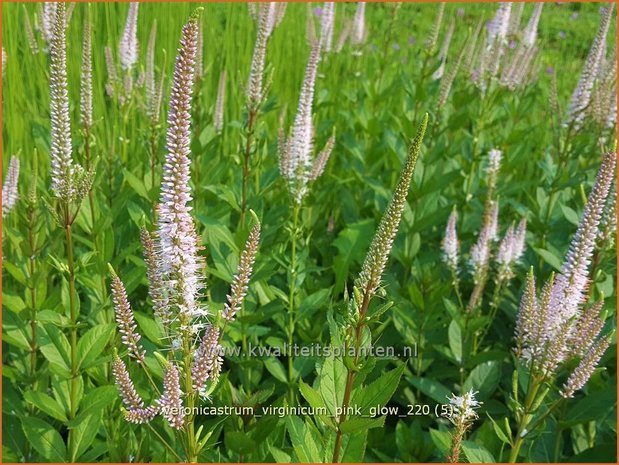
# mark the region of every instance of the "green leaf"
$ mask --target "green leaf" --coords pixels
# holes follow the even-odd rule
[[[71,429],[71,439],[72,437],[70,456],[72,462],[76,462],[89,448],[96,437],[99,428],[101,424],[102,412],[86,416],[85,416],[79,424]]]
[[[318,411],[320,411],[326,407],[326,405],[319,393],[319,392],[314,389],[302,381],[300,381],[299,387],[299,391],[309,404],[310,406]],[[335,428],[334,418],[326,415],[317,415],[328,427]]]
[[[119,397],[118,389],[113,385],[108,385],[106,386],[100,386],[89,390],[82,400],[78,414],[77,421],[83,416],[96,414],[105,408],[112,405]]]
[[[71,377],[70,352],[70,345],[65,335],[55,326],[50,324],[43,326],[45,337],[40,337],[41,343],[40,350],[43,355],[49,362],[51,367],[55,373],[66,378]]]
[[[574,225],[578,226],[580,222],[580,218],[577,212],[568,206],[560,203],[560,207],[563,213],[565,218],[571,223]]]
[[[506,434],[502,429],[501,426],[497,424],[493,418],[489,415],[488,416],[492,423],[494,431],[497,436],[503,443],[510,444],[510,441]]]
[[[115,324],[100,324],[90,329],[80,337],[77,347],[78,369],[85,369],[97,363],[97,359],[114,334]]]
[[[376,380],[367,386],[361,389],[357,389],[353,396],[352,405],[359,406],[362,410],[363,414],[367,414],[370,407],[382,407],[390,400],[399,385],[400,379],[405,367],[405,364],[400,364],[398,367],[383,374]]]
[[[57,401],[45,393],[37,391],[27,391],[24,395],[24,400],[25,400],[53,418],[66,423],[67,419],[64,411]]]
[[[468,376],[463,386],[463,391],[468,391],[472,389],[475,391],[479,391],[478,399],[484,399],[489,397],[494,392],[498,385],[501,373],[500,366],[500,362],[496,360],[485,362],[475,367]]]
[[[314,313],[318,310],[324,307],[326,303],[331,295],[331,288],[325,288],[327,289],[322,289],[302,299],[298,309],[297,316],[298,321],[301,321],[307,318],[311,318]]]
[[[72,379],[66,379],[59,377],[52,378],[52,390],[55,398],[60,406],[64,409],[65,415],[69,415],[71,402],[70,397]],[[83,377],[80,376],[76,378],[77,380],[77,385],[76,400],[77,406],[82,401],[84,386]]]
[[[609,387],[601,392],[590,392],[588,396],[578,400],[567,412],[561,424],[562,425],[569,426],[594,420],[601,420],[606,416],[612,414],[617,402],[617,396],[615,390]]]
[[[123,174],[124,178],[135,192],[142,197],[148,200],[150,200],[149,196],[146,188],[144,182],[137,177],[128,170],[123,168]]]
[[[48,423],[40,419],[32,417],[24,417],[22,420],[22,426],[24,433],[32,446],[42,457],[46,462],[65,462],[67,458],[66,447],[58,431]]]
[[[445,403],[452,393],[450,389],[449,389],[441,383],[437,381],[427,378],[407,378],[413,385],[419,389],[426,395],[431,398],[435,401],[441,404]]]
[[[320,453],[321,448],[318,447],[318,442],[312,433],[308,425],[300,418],[296,416],[288,416],[286,419],[286,424],[293,448],[300,462],[309,463],[315,463],[322,462],[322,458]]]
[[[552,253],[545,249],[539,248],[534,248],[535,252],[542,257],[543,260],[550,265],[557,271],[560,271],[562,267],[562,263],[560,258],[556,256]]]
[[[139,312],[134,312],[134,316],[141,332],[147,339],[159,347],[162,347],[164,342],[164,333],[162,328],[160,324],[152,318],[142,314]]]
[[[356,463],[363,462],[367,440],[368,430],[364,429],[363,431],[355,434],[348,435],[348,440],[343,447],[343,452],[341,458],[341,463]],[[328,460],[332,457],[327,456]]]
[[[319,374],[320,383],[319,386],[319,392],[330,413],[335,416],[338,409],[342,404],[346,381],[346,369],[341,361],[332,357],[327,357],[324,361]]]
[[[276,463],[290,463],[291,461],[291,456],[287,454],[283,451],[279,449],[272,445],[269,445],[269,450],[274,459],[275,459]]]
[[[344,284],[349,274],[349,268],[354,262],[363,260],[364,254],[370,241],[374,231],[374,222],[371,220],[365,220],[350,225],[339,234],[337,238],[333,241],[333,245],[338,249],[338,253],[334,258],[333,265],[336,277],[335,292],[339,292],[344,288]]]
[[[430,429],[430,436],[434,444],[441,453],[446,456],[449,452],[451,445],[451,437],[449,433],[441,431],[434,429]]]
[[[464,453],[468,459],[470,463],[496,463],[496,461],[490,452],[487,451],[484,447],[469,441],[464,440],[462,444],[462,449]]]
[[[269,357],[264,360],[264,364],[269,373],[278,380],[283,383],[288,383],[288,376],[285,369],[283,365],[277,358]]]
[[[455,319],[451,321],[449,326],[448,331],[449,346],[453,354],[456,361],[460,363],[462,360],[463,346],[462,339],[462,335],[460,327]]]
[[[361,417],[355,417],[348,419],[341,424],[340,428],[342,432],[347,434],[384,426],[385,416],[373,418]]]
[[[255,441],[250,438],[245,432],[241,431],[231,431],[225,433],[224,440],[225,444],[228,449],[238,454],[244,455],[255,451],[257,447]]]
[[[10,292],[3,291],[2,298],[2,306],[7,309],[17,314],[23,311],[26,307],[26,305],[22,298],[16,295],[12,295]]]

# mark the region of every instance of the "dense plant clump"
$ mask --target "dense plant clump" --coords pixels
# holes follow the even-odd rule
[[[613,4],[568,3],[232,3],[136,3],[13,3],[3,6],[2,50],[3,180],[2,190],[3,356],[3,461],[21,462],[616,462],[616,10]]]

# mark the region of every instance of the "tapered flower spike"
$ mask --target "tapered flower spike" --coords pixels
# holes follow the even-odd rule
[[[496,256],[496,262],[499,266],[498,275],[498,279],[511,279],[513,276],[513,268],[523,253],[524,251],[524,241],[526,230],[526,223],[523,219],[518,227],[510,226],[499,244]]]
[[[39,52],[39,48],[32,27],[29,14],[24,4],[24,28],[30,49],[33,54],[37,54]]]
[[[7,173],[2,188],[2,215],[3,217],[9,214],[14,207],[18,199],[18,182],[20,167],[20,160],[14,156],[11,156]]]
[[[587,382],[593,373],[603,355],[609,346],[611,339],[610,335],[603,338],[594,345],[584,357],[565,383],[561,394],[565,398],[573,397],[574,393],[582,388]]]
[[[203,27],[201,23],[198,23],[198,39],[196,55],[195,74],[197,79],[202,79],[204,72],[204,63],[203,56],[204,46]]]
[[[221,364],[221,355],[222,349],[219,343],[220,332],[217,327],[210,325],[207,329],[195,354],[195,358],[191,368],[193,389],[201,395],[205,393],[207,386],[207,381],[211,380],[211,383],[216,383]]]
[[[108,75],[108,79],[111,84],[118,82],[118,76],[116,71],[116,67],[110,46],[106,46],[104,50],[105,61],[106,63],[106,68]]]
[[[68,27],[71,18],[77,2],[69,2],[67,8],[66,6],[65,21],[65,28]]]
[[[259,22],[256,40],[253,53],[247,90],[247,102],[248,106],[251,111],[256,111],[265,99],[263,84],[267,44],[270,32],[270,27],[269,23],[274,7],[271,2],[259,8]]]
[[[512,11],[511,9],[508,30],[508,35],[510,36],[518,34],[523,13],[525,5],[525,2],[519,2],[512,6]]]
[[[533,71],[536,58],[539,50],[534,45],[529,47],[525,46],[519,47],[508,62],[504,66],[500,77],[499,84],[512,90],[514,90],[527,84]]]
[[[312,111],[316,76],[320,57],[320,41],[315,41],[312,47],[302,87],[297,111],[290,138],[286,141],[282,131],[279,140],[280,173],[287,180],[290,193],[297,204],[301,203],[308,190],[307,185],[312,179],[314,173],[314,164],[312,160],[313,144],[313,132]],[[324,151],[319,155],[318,159],[327,158],[330,153],[329,147],[335,140],[328,142]]]
[[[446,2],[440,2],[437,7],[437,12],[436,17],[429,35],[425,42],[425,48],[431,53],[433,52],[436,46],[442,23],[444,14]]]
[[[143,408],[144,404],[143,400],[137,392],[128,372],[125,364],[116,353],[114,355],[112,366],[112,370],[115,380],[116,385],[121,395],[124,405],[128,410],[139,409]]]
[[[137,327],[132,309],[129,302],[124,285],[111,266],[108,267],[111,275],[111,291],[114,304],[117,325],[122,337],[122,342],[128,349],[129,356],[136,359],[139,364],[144,362],[145,352],[139,342],[141,338],[140,334],[136,331]]]
[[[499,170],[502,157],[502,152],[497,149],[491,149],[489,152],[489,163],[487,171],[493,189],[496,184],[496,179]]]
[[[527,25],[524,29],[522,43],[527,47],[533,47],[537,38],[538,26],[543,6],[543,2],[535,3],[533,12],[531,17]]]
[[[332,152],[335,145],[336,138],[334,133],[328,140],[324,148],[318,155],[314,161],[314,163],[308,179],[310,181],[314,181],[320,177],[323,173],[325,169]]]
[[[600,247],[611,247],[616,238],[617,228],[617,184],[615,181],[610,188],[608,197],[600,223],[600,233],[598,236],[598,243]]]
[[[46,2],[42,4],[40,11],[40,21],[41,33],[45,42],[49,44],[52,40],[54,35],[54,27],[56,20],[56,10],[59,3],[53,2]],[[64,24],[64,17],[63,22]]]
[[[421,151],[423,138],[428,124],[428,115],[427,112],[424,116],[416,136],[410,148],[406,162],[391,200],[374,236],[357,281],[356,286],[367,296],[373,295],[379,286],[383,272],[397,232],[418,157]]]
[[[589,105],[591,100],[591,95],[595,80],[603,60],[606,48],[606,42],[608,33],[613,16],[614,2],[606,5],[598,31],[581,72],[579,81],[572,95],[570,105],[568,112],[567,123],[573,123],[576,129],[581,126],[585,116],[585,111]]]
[[[577,314],[579,306],[583,301],[589,280],[589,267],[599,229],[599,225],[612,182],[615,176],[616,153],[610,152],[605,155],[592,190],[590,194],[577,231],[571,243],[560,273],[554,284],[550,305],[558,327],[561,321],[567,321]]]
[[[496,258],[497,263],[506,267],[511,265],[513,261],[512,252],[515,238],[515,234],[513,225],[509,227],[499,245]]]
[[[543,375],[549,377],[553,375],[558,368],[569,356],[569,351],[567,344],[570,338],[570,334],[572,330],[572,326],[570,322],[563,322],[553,337],[552,341],[545,341],[545,350],[542,356],[538,362],[539,366],[537,368]]]
[[[232,321],[239,310],[240,310],[247,292],[248,286],[259,244],[261,227],[258,221],[252,228],[241,256],[237,273],[234,278],[229,295],[222,311],[222,318],[227,321]]]
[[[450,403],[451,411],[448,418],[453,424],[455,428],[451,435],[451,446],[448,460],[453,463],[458,463],[463,440],[466,433],[478,416],[475,411],[483,404],[475,399],[476,392],[471,389],[462,396],[457,396],[454,394],[448,398]]]
[[[224,122],[224,108],[225,104],[226,82],[226,71],[225,69],[221,71],[218,86],[218,90],[216,99],[214,119],[214,126],[217,134],[221,134],[223,130]]]
[[[315,15],[311,4],[307,2],[306,7],[306,29],[307,43],[311,46],[318,40],[316,30],[316,26],[314,17]]]
[[[490,246],[492,239],[490,228],[486,225],[482,225],[477,242],[470,248],[470,256],[469,263],[472,269],[475,283],[477,284],[483,281],[485,274],[487,270],[490,258]]]
[[[443,260],[452,271],[457,271],[459,262],[459,244],[456,227],[457,221],[457,213],[455,209],[450,213],[442,243],[443,255]]]
[[[439,91],[439,95],[437,105],[439,109],[443,108],[446,103],[454,81],[457,74],[460,68],[463,58],[464,54],[468,46],[468,42],[467,45],[463,46],[457,56],[455,63],[452,63],[448,72],[441,80]],[[468,41],[470,42],[473,38],[469,38]]]
[[[139,2],[130,3],[124,30],[119,45],[119,56],[122,69],[129,70],[137,63],[138,57],[138,48],[139,46],[137,36],[137,23]]]
[[[155,76],[155,47],[157,31],[157,24],[155,19],[152,25],[149,37],[146,54],[145,80],[146,100],[146,113],[152,121],[158,120],[159,110],[157,103],[158,101],[158,93],[157,84]]]
[[[158,230],[160,245],[159,256],[161,260],[161,267],[170,288],[169,295],[174,296],[175,302],[169,302],[177,307],[181,326],[189,325],[192,318],[201,312],[196,301],[203,284],[202,280],[203,260],[198,254],[199,248],[198,239],[189,204],[192,199],[190,184],[190,138],[191,102],[194,78],[198,27],[199,8],[183,28],[180,48],[177,55],[173,80],[168,117],[167,144],[168,151],[163,168],[163,179],[161,188]]]
[[[185,414],[182,401],[182,394],[180,386],[178,369],[173,362],[169,362],[164,372],[163,384],[164,388],[161,398],[156,401],[163,416],[171,427],[178,430],[182,428],[184,424]]]
[[[88,129],[92,127],[93,121],[92,113],[93,109],[92,94],[92,47],[91,42],[92,36],[90,14],[90,9],[88,8],[84,18],[83,35],[82,60],[81,73],[80,100],[80,114],[82,125]]]
[[[260,4],[257,5],[255,2],[248,2],[247,4],[250,17],[255,21],[259,20],[258,19],[258,16],[257,9]]]
[[[280,25],[285,15],[286,10],[287,6],[287,2],[274,2],[275,4],[274,24],[273,28],[274,28]]]
[[[50,43],[51,63],[50,79],[51,135],[51,166],[52,188],[56,197],[66,202],[73,200],[76,194],[74,183],[74,167],[72,157],[72,148],[67,81],[66,48],[66,42],[64,22],[65,12],[65,3],[58,3],[55,9],[55,21],[53,29],[53,36]]]
[[[512,257],[514,261],[516,261],[521,258],[524,253],[525,247],[526,232],[527,224],[526,219],[522,219],[519,223],[515,231],[514,240],[512,247]]]
[[[351,43],[356,46],[360,46],[364,42],[366,37],[365,14],[365,2],[358,2],[356,10],[352,24]]]
[[[447,59],[449,50],[455,27],[455,20],[452,19],[444,39],[440,50],[438,55],[438,59],[443,61]]]
[[[152,234],[144,228],[141,228],[140,235],[147,271],[147,275],[149,286],[149,296],[151,299],[154,313],[156,317],[160,319],[165,330],[168,331],[172,318],[165,292],[165,285],[163,279],[163,273],[160,267],[160,260],[157,254],[157,249],[155,241]]]
[[[603,299],[585,310],[579,318],[574,324],[574,330],[568,345],[572,356],[583,357],[587,351],[595,342],[603,328],[604,324],[604,319],[599,317],[604,303]]]
[[[521,356],[523,349],[531,344],[535,325],[535,319],[539,311],[536,292],[536,284],[535,277],[533,273],[533,268],[531,268],[528,275],[523,294],[521,299],[516,321],[515,333],[516,347],[517,354]]]
[[[342,50],[351,33],[352,27],[352,23],[350,20],[346,20],[340,32],[335,48],[335,52],[338,53]]]
[[[130,409],[124,412],[124,416],[127,421],[131,423],[138,424],[142,424],[150,422],[159,412],[159,408],[155,406],[149,406],[144,408],[136,408]]]
[[[321,35],[322,47],[325,52],[331,52],[333,39],[335,20],[335,2],[324,2],[321,17]]]
[[[505,44],[507,41],[507,36],[510,22],[510,18],[512,3],[510,2],[501,2],[494,17],[487,25],[488,37],[488,44],[496,42],[500,44]]]
[[[465,71],[470,75],[473,73],[473,68],[475,64],[475,54],[483,25],[483,21],[481,18],[478,22],[474,32],[472,36],[467,43],[464,59],[463,66],[465,67]],[[482,49],[484,48],[482,45]]]

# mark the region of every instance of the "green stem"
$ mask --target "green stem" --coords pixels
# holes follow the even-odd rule
[[[459,306],[462,312],[466,311],[465,310],[465,307],[463,301],[462,294],[460,288],[460,283],[456,268],[454,267],[450,267],[450,269],[452,276],[452,283],[458,300]]]
[[[178,455],[172,446],[158,433],[150,423],[146,423],[149,428],[158,438],[162,443],[171,453],[178,461],[178,462],[182,462],[182,458]]]
[[[565,399],[561,397],[553,403],[544,413],[531,423],[532,417],[534,413],[533,406],[536,410],[539,403],[538,396],[540,389],[545,382],[545,378],[539,379],[538,378],[532,379],[530,378],[526,396],[524,402],[523,414],[518,418],[518,425],[515,442],[512,446],[510,454],[509,463],[516,463],[520,450],[525,441],[527,435],[538,427]],[[542,397],[546,394],[542,392]]]
[[[88,196],[92,228],[92,234],[95,252],[100,261],[102,258],[102,252],[99,241],[99,238],[96,232],[95,226],[96,220],[95,210],[94,193],[93,189],[89,189]],[[86,171],[90,171],[92,167],[91,153],[90,148],[90,142],[91,128],[88,126],[84,126],[84,140],[85,162],[85,167]],[[101,297],[105,296],[107,291],[106,287],[105,276],[102,272],[100,281],[101,287]]]
[[[73,247],[72,230],[71,226],[74,218],[71,215],[69,204],[66,204],[64,208],[65,232],[67,263],[69,274],[68,280],[69,284],[70,325],[70,355],[71,375],[70,390],[69,394],[70,398],[70,413],[69,418],[72,419],[76,418],[78,401],[77,397],[79,372],[78,374],[77,349],[77,334],[78,314],[75,284],[74,254]],[[69,434],[68,443],[71,457],[75,457],[75,441],[74,430],[69,430]]]
[[[257,114],[257,110],[251,108],[248,112],[248,119],[246,133],[245,147],[243,155],[242,187],[241,196],[241,205],[240,224],[244,225],[247,208],[248,197],[249,171],[249,167],[251,152],[253,144],[254,133]]]
[[[345,422],[347,416],[346,413],[348,409],[353,386],[356,375],[356,371],[347,367],[347,378],[341,412],[337,422],[337,429],[332,462],[335,463],[339,462],[343,437],[343,433],[340,426]],[[357,367],[359,362],[359,357],[362,334],[363,329],[366,325],[365,318],[371,298],[370,290],[374,284],[370,280],[367,284],[363,294],[363,298],[359,314],[359,319],[354,332],[354,344],[355,352],[353,367]]]
[[[294,387],[294,371],[293,367],[294,359],[291,351],[294,340],[295,316],[295,308],[294,303],[296,291],[297,271],[297,249],[298,227],[300,209],[301,205],[295,202],[293,209],[292,227],[290,233],[291,251],[290,277],[288,303],[288,326],[287,330],[288,348],[288,370],[289,392],[289,400],[292,404],[296,398]]]
[[[423,88],[426,75],[426,69],[430,59],[431,55],[428,51],[424,50],[424,58],[422,64],[420,73],[420,77],[416,85],[415,97],[415,103],[412,122],[417,121],[417,117],[419,108],[419,104],[421,103],[421,99],[417,98],[419,93],[419,89]]]
[[[35,212],[34,207],[30,207],[28,214],[28,228],[29,258],[30,284],[29,283],[31,302],[31,327],[30,356],[30,373],[34,384],[37,362],[37,297],[36,286],[34,281],[34,277],[36,272],[36,244],[34,235],[35,219]]]
[[[65,225],[65,234],[66,244],[67,262],[69,273],[69,293],[70,315],[70,342],[71,352],[70,356],[71,362],[71,378],[70,401],[70,418],[74,418],[77,411],[77,381],[78,377],[77,356],[77,323],[78,315],[76,303],[75,277],[74,262],[73,244],[71,223],[67,221]],[[68,211],[68,205],[66,210]],[[68,215],[65,216],[68,219]]]
[[[191,350],[191,342],[188,337],[184,337],[184,363],[185,385],[185,391],[187,394],[187,405],[189,412],[185,420],[185,429],[184,427],[185,436],[187,460],[190,463],[196,463],[198,459],[198,453],[194,427],[195,416],[194,413],[196,401],[196,394],[193,387],[191,372],[192,359]]]
[[[484,340],[487,335],[490,328],[498,312],[501,294],[505,280],[502,276],[496,283],[493,293],[492,299],[490,305],[490,311],[488,317],[488,321],[485,323],[481,333],[478,337],[477,333],[474,338],[473,351],[474,356],[477,352],[478,348],[482,345]]]

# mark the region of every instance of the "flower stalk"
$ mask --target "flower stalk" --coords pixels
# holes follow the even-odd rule
[[[397,232],[406,201],[417,160],[421,151],[423,138],[428,124],[428,116],[426,112],[417,133],[410,147],[406,161],[390,203],[381,221],[373,239],[359,276],[356,281],[353,296],[349,303],[352,324],[347,328],[346,351],[348,353],[349,348],[354,350],[354,359],[347,369],[347,374],[341,412],[336,422],[336,436],[332,461],[336,463],[340,460],[343,436],[341,425],[345,422],[347,417],[346,413],[350,403],[353,386],[360,363],[360,349],[362,342],[362,336],[368,324],[367,313],[370,303],[378,288]]]
[[[537,297],[534,274],[530,272],[520,305],[515,330],[516,347],[515,351],[523,370],[528,372],[529,380],[523,405],[516,408],[517,433],[510,452],[510,461],[515,462],[518,458],[520,450],[529,433],[535,429],[557,406],[562,400],[570,398],[586,384],[609,345],[611,335],[600,336],[606,317],[602,312],[603,300],[585,308],[585,299],[590,273],[590,263],[599,233],[600,220],[615,176],[616,153],[610,152],[605,155],[576,233],[571,243],[560,273],[551,276]],[[560,398],[547,409],[545,413],[535,419],[535,415],[553,386],[561,369],[573,359],[581,360],[559,391]],[[518,399],[518,382],[514,385],[513,399]],[[519,367],[514,371],[514,378],[518,379]]]

